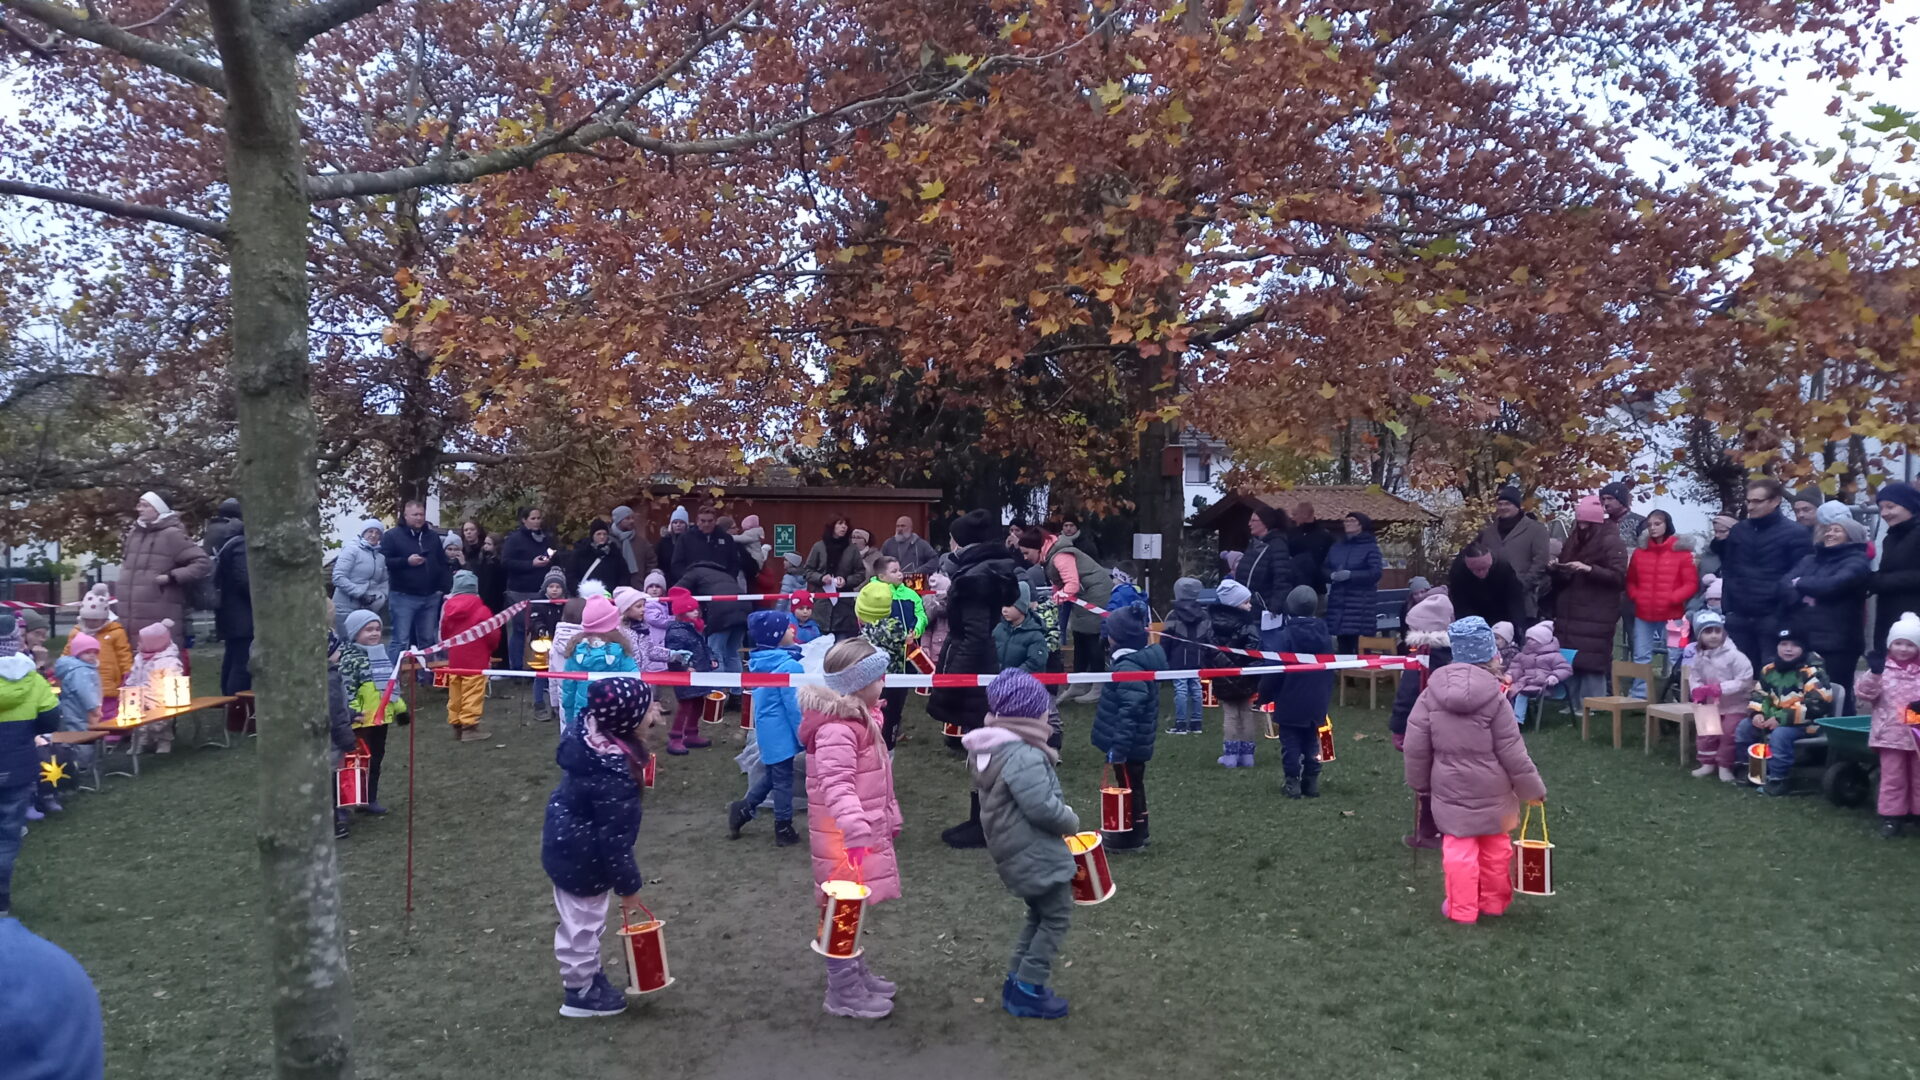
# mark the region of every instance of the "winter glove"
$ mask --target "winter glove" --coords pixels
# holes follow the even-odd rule
[[[693,654],[686,650],[670,650],[669,655],[669,663],[683,668],[689,666],[693,658]]]
[[[850,846],[845,849],[846,860],[853,869],[858,870],[862,867],[866,857],[871,849],[864,846]]]
[[[1720,687],[1716,684],[1709,684],[1693,688],[1691,697],[1695,704],[1705,704],[1717,701],[1721,695]]]
[[[1350,579],[1352,575],[1351,571],[1345,569],[1333,571],[1329,574],[1330,579],[1335,582],[1344,582]]]

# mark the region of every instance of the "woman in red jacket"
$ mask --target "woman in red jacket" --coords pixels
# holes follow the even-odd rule
[[[456,741],[480,741],[488,737],[478,726],[485,701],[487,677],[483,675],[449,675],[447,717]],[[471,570],[460,570],[453,575],[452,591],[445,602],[441,616],[441,634],[450,639],[487,621],[493,614],[478,595],[478,578]],[[474,641],[447,648],[450,668],[458,669],[483,669],[489,667],[493,649],[502,632],[497,628]]]
[[[1641,546],[1632,553],[1627,576],[1627,593],[1633,604],[1632,655],[1635,663],[1650,663],[1656,646],[1665,648],[1667,621],[1684,618],[1686,605],[1700,587],[1693,553],[1679,544],[1671,516],[1661,509],[1649,513]],[[1671,672],[1679,658],[1669,649],[1667,668]],[[1631,693],[1644,696],[1646,688],[1637,681]]]

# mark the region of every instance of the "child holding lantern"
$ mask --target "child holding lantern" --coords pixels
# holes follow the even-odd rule
[[[1403,749],[1408,722],[1415,704],[1434,673],[1451,661],[1448,627],[1454,621],[1451,599],[1443,589],[1432,590],[1409,610],[1405,620],[1407,631],[1403,643],[1407,654],[1427,657],[1425,666],[1403,669],[1388,725],[1396,749]],[[1434,822],[1429,799],[1416,793],[1416,825],[1414,833],[1403,836],[1403,843],[1412,848],[1437,849],[1442,847],[1442,837]]]
[[[795,757],[799,751],[800,710],[797,691],[791,686],[752,689],[753,735],[763,770],[760,780],[751,787],[744,798],[728,806],[729,839],[738,839],[742,827],[754,818],[762,799],[773,796],[775,846],[784,847],[799,842],[792,824],[792,785]],[[799,674],[804,671],[793,647],[794,631],[787,613],[773,610],[754,611],[748,618],[748,639],[753,648],[747,670],[762,674]]]
[[[583,1018],[614,1015],[626,1010],[625,996],[606,979],[599,957],[611,894],[619,894],[623,916],[629,919],[643,911],[637,897],[643,883],[633,852],[642,818],[642,788],[638,776],[650,756],[644,738],[651,726],[652,691],[641,679],[616,677],[591,681],[580,713],[563,730],[555,758],[563,776],[548,800],[542,832],[541,865],[551,880],[558,919],[553,945],[563,984],[562,1017]]]
[[[1145,770],[1152,756],[1158,724],[1159,683],[1128,681],[1109,684],[1099,699],[1090,740],[1124,776],[1130,792],[1130,830],[1108,834],[1106,843],[1110,853],[1144,851],[1149,841]],[[1145,606],[1131,606],[1117,610],[1107,617],[1102,630],[1111,647],[1109,672],[1167,670],[1166,654],[1159,644],[1148,644]]]
[[[343,686],[355,715],[353,725],[356,735],[368,745],[367,802],[360,812],[378,816],[389,812],[377,801],[378,785],[390,726],[406,714],[406,701],[397,694],[381,710],[380,702],[393,673],[394,659],[382,640],[383,626],[379,615],[365,609],[355,609],[345,619],[346,641],[341,647],[339,665]]]
[[[1796,741],[1818,733],[1818,721],[1831,714],[1836,693],[1820,656],[1807,650],[1803,641],[1791,630],[1781,632],[1775,645],[1775,656],[1756,676],[1748,713],[1735,728],[1736,761],[1745,761],[1752,745],[1764,742],[1769,746],[1762,794],[1781,798],[1789,794],[1790,775],[1796,756]]]
[[[1705,607],[1692,616],[1696,645],[1691,658],[1682,662],[1691,682],[1691,701],[1696,705],[1714,705],[1721,730],[1716,734],[1696,733],[1696,744],[1699,767],[1690,774],[1698,778],[1712,777],[1717,772],[1723,782],[1732,783],[1738,780],[1733,768],[1736,759],[1735,730],[1746,712],[1754,674],[1750,660],[1731,641],[1726,633],[1724,615]]]
[[[1920,818],[1920,616],[1906,611],[1889,627],[1883,671],[1860,674],[1854,688],[1861,702],[1872,705],[1869,746],[1876,751],[1881,766],[1877,809],[1881,817],[1879,836],[1889,840],[1899,835],[1903,818]]]
[[[1477,615],[1450,624],[1451,663],[1431,676],[1409,716],[1404,747],[1406,783],[1428,802],[1441,835],[1446,894],[1442,914],[1457,923],[1474,924],[1481,915],[1504,915],[1512,899],[1510,831],[1519,823],[1520,803],[1543,804],[1547,791],[1529,755],[1499,678],[1497,645],[1490,626]]]
[[[799,737],[808,756],[807,781],[811,855],[816,887],[849,874],[870,891],[865,902],[871,905],[900,897],[901,881],[893,842],[904,825],[877,714],[889,657],[865,639],[856,637],[834,644],[824,659],[825,684],[801,686],[797,694],[802,716]],[[831,1015],[873,1019],[889,1015],[896,985],[871,973],[863,956],[840,959],[827,957],[828,984],[824,1007]]]
[[[1274,719],[1280,735],[1284,776],[1283,795],[1291,799],[1319,797],[1320,753],[1318,730],[1327,717],[1336,676],[1331,670],[1270,674],[1261,679],[1261,697],[1275,706]],[[1324,621],[1314,615],[1319,599],[1311,586],[1299,585],[1290,592],[1285,602],[1287,617],[1274,651],[1314,654],[1330,653],[1335,646]],[[1251,764],[1252,751],[1250,743],[1242,749],[1246,764]]]
[[[1056,771],[1059,755],[1050,743],[1051,727],[1046,718],[1052,701],[1045,687],[1022,668],[1004,670],[988,687],[989,714],[983,727],[961,736],[981,804],[981,819],[988,849],[1006,888],[1028,904],[1027,918],[1016,943],[1002,992],[1002,1008],[1015,1017],[1055,1019],[1068,1015],[1068,1002],[1048,988],[1052,965],[1070,925],[1074,860],[1062,838],[1079,832],[1079,818],[1065,801]]]

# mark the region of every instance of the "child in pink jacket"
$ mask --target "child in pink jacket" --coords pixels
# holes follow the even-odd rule
[[[890,757],[882,740],[879,707],[889,656],[864,638],[856,637],[833,645],[824,658],[825,685],[803,685],[797,695],[802,714],[799,738],[806,751],[809,834],[815,885],[851,876],[869,887],[868,907],[902,895],[894,842],[904,822],[894,791]],[[827,960],[828,984],[824,1007],[829,1014],[859,1018],[887,1017],[896,985],[873,974],[862,957]]]
[[[1690,774],[1701,779],[1717,774],[1723,782],[1735,783],[1736,727],[1745,716],[1753,682],[1754,670],[1751,661],[1732,644],[1726,632],[1724,615],[1706,607],[1692,615],[1696,646],[1691,658],[1683,662],[1691,683],[1691,700],[1696,704],[1717,703],[1722,732],[1717,735],[1696,734],[1697,757],[1701,765]]]
[[[1520,802],[1543,803],[1547,791],[1529,755],[1499,678],[1493,673],[1499,655],[1491,628],[1479,616],[1469,616],[1449,626],[1453,662],[1433,674],[1409,718],[1405,743],[1405,774],[1408,785],[1431,802],[1431,812],[1441,833],[1446,892],[1442,913],[1456,923],[1473,924],[1481,914],[1504,915],[1512,900],[1510,831],[1519,823]]]
[[[1920,723],[1920,649],[1920,616],[1907,611],[1891,626],[1886,643],[1887,653],[1883,673],[1867,673],[1857,678],[1855,692],[1860,701],[1873,704],[1869,745],[1876,750],[1881,765],[1878,807],[1881,816],[1880,837],[1890,839],[1899,834],[1903,817],[1920,816]]]
[[[1517,721],[1524,725],[1532,702],[1545,698],[1553,688],[1567,681],[1572,675],[1571,664],[1563,654],[1551,621],[1534,624],[1525,634],[1525,643],[1506,668],[1511,679],[1509,689]]]

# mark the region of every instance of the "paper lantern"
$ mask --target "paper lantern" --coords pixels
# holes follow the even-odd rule
[[[641,778],[643,789],[653,789],[656,781],[658,755],[650,753],[641,770]]]
[[[1514,844],[1514,858],[1512,864],[1513,885],[1516,892],[1528,895],[1543,896],[1554,896],[1552,861],[1553,845],[1549,842],[1544,807],[1529,805],[1524,812],[1519,838]],[[1536,808],[1539,812],[1540,838],[1530,838],[1530,826]]]
[[[1767,781],[1766,770],[1771,754],[1770,745],[1764,742],[1751,745],[1748,749],[1748,758],[1749,780],[1752,784],[1761,785]]]
[[[141,690],[141,704],[144,711],[150,711],[185,707],[191,703],[190,679],[182,674],[156,672],[148,675],[146,685]]]
[[[1114,896],[1116,889],[1101,836],[1095,832],[1084,832],[1063,838],[1074,859],[1075,869],[1071,884],[1073,901],[1076,905],[1089,906],[1101,903]]]
[[[751,692],[743,692],[740,699],[739,726],[744,731],[753,729],[753,698]]]
[[[1219,707],[1220,703],[1215,693],[1213,680],[1209,679],[1200,679],[1202,695],[1202,708],[1212,708]]]
[[[708,724],[719,724],[723,718],[727,696],[723,691],[712,691],[707,694],[702,703],[701,722]]]
[[[670,973],[664,941],[664,923],[641,905],[647,921],[625,924],[619,932],[624,944],[629,976],[626,992],[631,995],[644,995],[664,989],[675,981]]]
[[[936,671],[936,664],[925,652],[917,642],[909,650],[906,657],[908,662],[919,675],[933,675]],[[913,692],[919,696],[930,696],[931,687],[916,687]]]
[[[433,671],[432,686],[437,689],[447,689],[450,685],[450,676],[445,667],[435,667]]]
[[[368,805],[367,793],[368,771],[371,755],[366,743],[362,740],[356,742],[355,748],[343,755],[342,762],[336,770],[336,808],[351,808]]]
[[[831,879],[818,886],[825,900],[815,939],[809,945],[815,951],[832,959],[851,959],[861,955],[860,937],[862,929],[865,902],[871,895],[870,888],[855,880]]]
[[[963,730],[959,724],[951,722],[945,722],[943,725],[943,734],[948,737],[953,738],[958,738],[962,736]]]
[[[917,593],[924,593],[928,587],[928,575],[921,573],[911,573],[903,576],[903,585]]]
[[[552,647],[551,637],[543,636],[533,640],[528,644],[531,654],[527,661],[529,669],[537,671],[549,671],[549,657]]]
[[[1127,786],[1124,775],[1113,769],[1110,762],[1102,768],[1101,805],[1102,832],[1131,832],[1131,807],[1132,789]]]
[[[1330,763],[1335,760],[1336,752],[1333,728],[1330,715],[1317,730],[1319,745],[1319,761],[1323,764]]]

